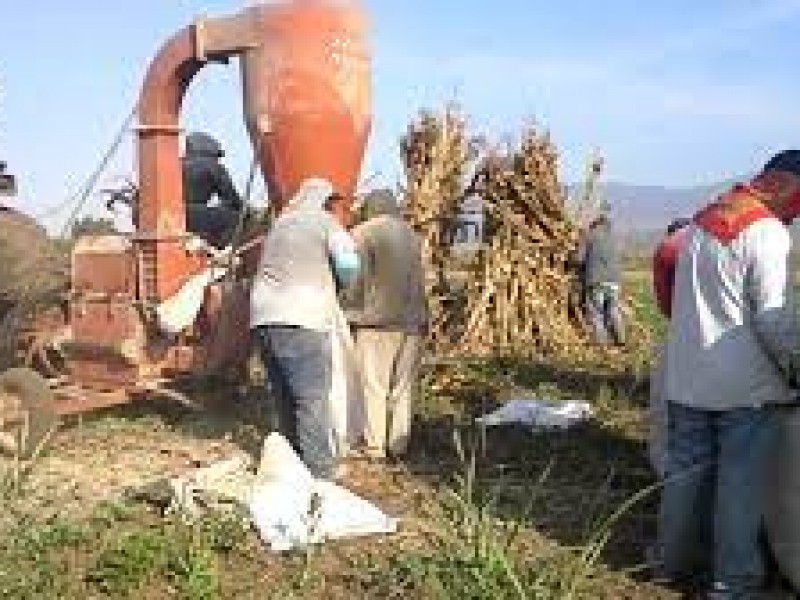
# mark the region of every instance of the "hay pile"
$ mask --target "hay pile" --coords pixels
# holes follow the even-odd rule
[[[583,315],[577,272],[578,232],[567,210],[565,193],[558,176],[558,154],[548,135],[534,128],[524,131],[519,143],[499,153],[485,150],[467,131],[465,119],[452,107],[439,114],[423,113],[410,125],[401,145],[407,183],[405,193],[410,219],[421,234],[431,310],[431,342],[438,356],[481,356],[502,354],[552,356],[576,358],[599,350],[591,344]],[[482,206],[484,231],[480,245],[466,255],[455,250],[452,243],[464,200],[477,195]],[[626,307],[629,329],[636,330],[636,344],[643,343],[643,328],[632,321],[632,311]]]
[[[463,302],[453,280],[455,275],[452,236],[465,196],[468,192],[465,182],[470,176],[479,153],[478,141],[467,138],[466,122],[456,110],[449,109],[442,115],[424,112],[409,127],[408,132],[401,142],[406,178],[405,194],[408,217],[423,239],[422,256],[426,272],[426,290],[432,316],[430,336],[438,350],[458,344],[464,320],[458,308]]]

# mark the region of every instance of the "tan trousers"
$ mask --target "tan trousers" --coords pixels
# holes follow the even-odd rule
[[[361,329],[356,334],[357,351],[361,362],[365,401],[364,437],[370,453],[384,456],[387,452],[395,457],[406,452],[410,434],[412,411],[412,400],[417,392],[421,357],[422,341],[420,336],[401,332]]]

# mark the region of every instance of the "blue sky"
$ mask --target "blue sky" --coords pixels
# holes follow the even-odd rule
[[[380,183],[394,184],[399,174],[397,139],[417,109],[458,99],[477,130],[500,140],[516,132],[525,121],[535,120],[549,129],[562,151],[564,178],[578,178],[585,156],[596,146],[606,155],[610,180],[687,186],[722,179],[751,170],[775,150],[800,143],[800,0],[673,0],[658,3],[638,0],[506,0],[366,0],[372,23],[374,95],[374,128],[363,176],[377,174]],[[145,68],[161,42],[199,14],[225,14],[239,9],[243,0],[72,0],[4,0],[0,52],[0,153],[20,179],[22,207],[54,226],[65,216],[49,209],[75,190],[97,163],[136,99]],[[229,149],[229,165],[242,187],[251,157],[242,122],[237,68],[211,65],[195,81],[187,99],[183,125],[188,129],[203,128],[217,134]],[[132,136],[111,166],[104,185],[131,173]]]

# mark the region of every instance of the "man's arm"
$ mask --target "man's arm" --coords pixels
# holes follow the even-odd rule
[[[682,247],[686,242],[687,233],[685,229],[670,234],[660,242],[656,250],[653,260],[653,278],[654,288],[657,304],[663,316],[669,319],[671,315],[674,288],[675,272],[677,267],[678,255]]]
[[[359,273],[361,262],[357,246],[354,240],[347,231],[337,226],[330,233],[328,237],[328,252],[331,264],[336,278],[341,287],[347,288],[355,282]]]
[[[357,274],[348,286],[342,291],[341,302],[350,322],[357,323],[362,320],[365,306],[365,283],[369,275],[371,260],[371,252],[368,238],[363,230],[363,225],[355,227],[352,231],[352,237],[355,243],[359,257],[359,266]]]
[[[749,281],[749,295],[753,312],[753,324],[757,338],[767,353],[793,387],[797,385],[800,366],[800,333],[794,308],[793,289],[789,275],[789,255],[791,247],[791,241],[785,230],[778,231],[776,227],[783,227],[775,223],[775,230],[761,230],[754,240],[750,262]]]

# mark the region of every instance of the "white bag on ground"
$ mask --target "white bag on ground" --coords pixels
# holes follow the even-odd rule
[[[533,429],[565,429],[585,421],[594,415],[594,411],[587,402],[571,401],[560,403],[553,403],[536,399],[516,399],[508,402],[493,412],[475,420],[486,426],[493,426],[517,423],[529,426]]]
[[[396,531],[397,523],[371,503],[332,482],[316,481],[294,452],[289,443],[279,434],[274,433],[266,441],[256,488],[249,506],[253,521],[263,541],[274,551],[283,551],[331,539],[373,534],[390,533]]]

